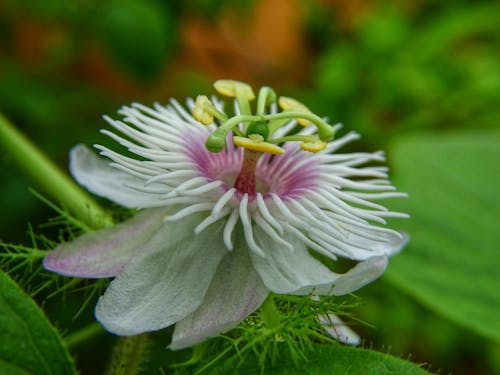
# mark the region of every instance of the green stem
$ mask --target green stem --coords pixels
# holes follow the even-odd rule
[[[67,209],[77,218],[92,228],[96,229],[113,224],[112,217],[106,212],[82,189],[71,179],[54,165],[40,150],[23,135],[4,117],[0,113],[0,144],[2,149],[6,152],[10,153],[19,165],[31,178],[35,180],[42,190],[49,194]]]
[[[148,353],[148,338],[147,334],[143,334],[139,335],[126,337],[120,337],[117,345],[115,346],[110,365],[106,375],[134,375],[139,373],[141,369],[141,365],[146,361]]]
[[[266,325],[270,329],[276,329],[280,326],[281,320],[280,314],[273,302],[273,297],[271,293],[270,293],[262,305],[261,304],[260,310],[262,317]]]
[[[82,343],[87,341],[105,332],[101,325],[98,323],[92,323],[87,326],[67,336],[64,340],[65,343],[68,348],[71,349],[78,346]]]

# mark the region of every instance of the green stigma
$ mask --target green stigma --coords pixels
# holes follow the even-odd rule
[[[268,124],[264,121],[259,121],[255,122],[251,122],[247,129],[246,134],[247,137],[251,135],[261,135],[264,139],[265,140],[268,138],[269,134],[269,129]]]

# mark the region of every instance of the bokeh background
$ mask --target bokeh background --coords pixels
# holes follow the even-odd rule
[[[461,129],[478,133],[498,128],[500,121],[500,7],[498,1],[432,0],[383,1],[371,0],[194,0],[189,2],[152,0],[44,0],[0,0],[0,111],[6,116],[62,168],[66,168],[68,151],[74,144],[103,142],[98,130],[105,125],[100,114],[113,114],[121,105],[136,101],[146,104],[212,92],[211,83],[217,79],[228,78],[249,82],[255,87],[264,84],[274,87],[277,92],[299,98],[314,111],[363,134],[355,149],[386,149],[396,137],[417,132],[444,134]],[[429,362],[431,371],[447,374],[500,374],[500,346],[433,313],[383,279],[360,292],[364,305],[357,314],[376,327],[355,327],[365,338],[366,345],[420,363]],[[36,185],[17,168],[10,155],[0,152],[0,240],[13,243],[29,243],[27,222],[39,229],[54,213],[27,189]]]

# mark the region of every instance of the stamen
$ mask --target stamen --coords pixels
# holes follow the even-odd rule
[[[214,120],[214,116],[218,119],[224,122],[228,120],[227,116],[216,108],[206,95],[198,95],[192,109],[192,112],[195,119],[204,125],[208,125],[212,124]]]
[[[211,106],[211,103],[207,96],[203,95],[197,95],[196,101],[192,110],[193,115],[195,119],[204,125],[208,125],[213,123],[214,117],[212,113],[208,109],[209,106]]]
[[[327,147],[327,143],[318,139],[312,142],[302,142],[301,144],[301,148],[306,151],[315,153],[323,150]]]
[[[265,142],[262,136],[257,134],[252,134],[247,137],[249,138],[237,136],[233,136],[233,141],[236,146],[242,147],[252,151],[265,152],[272,154],[282,154],[286,151],[284,149],[268,142]]]
[[[223,95],[230,97],[236,98],[238,90],[246,95],[247,100],[255,100],[255,95],[251,86],[245,83],[239,81],[231,80],[218,80],[213,85],[217,92]]]
[[[246,115],[250,115],[251,113],[250,103],[249,102],[255,99],[255,95],[251,86],[245,83],[237,81],[229,80],[219,80],[214,83],[214,86],[217,91],[223,95],[236,98],[237,103],[241,114]]]
[[[280,107],[285,111],[294,111],[308,113],[313,113],[305,105],[295,99],[288,97],[282,97],[284,96],[280,97],[278,102]],[[302,118],[298,117],[300,118],[296,118],[296,120],[300,125],[305,126],[310,125],[312,122],[306,119]]]

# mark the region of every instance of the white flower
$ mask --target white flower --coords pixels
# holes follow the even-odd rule
[[[385,160],[383,153],[337,153],[338,148],[359,137],[354,131],[336,140],[331,139],[341,125],[330,126],[299,103],[287,97],[281,113],[277,111],[276,96],[270,88],[262,88],[259,94],[256,114],[250,113],[251,88],[234,81],[223,81],[221,92],[235,96],[235,115],[227,118],[221,102],[202,97],[187,104],[203,125],[174,100],[167,107],[156,104],[151,108],[136,103],[121,109],[122,121],[105,118],[116,132],[101,131],[128,149],[130,157],[100,145],[95,146],[106,159],[99,158],[83,145],[76,146],[71,152],[70,169],[76,180],[92,192],[124,206],[141,210],[136,216],[114,227],[83,235],[74,241],[62,244],[45,257],[44,266],[48,269],[66,275],[91,278],[115,277],[96,306],[96,317],[108,331],[121,335],[132,335],[160,329],[176,323],[171,348],[187,347],[233,327],[260,306],[269,293],[292,294],[340,295],[352,292],[380,276],[386,268],[388,256],[400,250],[406,241],[406,236],[377,224],[385,224],[384,217],[403,217],[407,215],[390,211],[373,200],[402,196],[387,180],[387,168],[361,165]],[[359,261],[356,266],[344,274],[335,273],[311,255],[311,250],[334,260],[340,257]],[[296,118],[304,125],[299,132],[290,133],[297,126]]]

